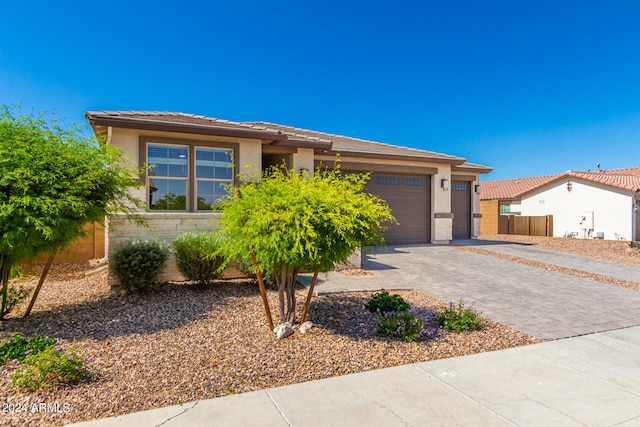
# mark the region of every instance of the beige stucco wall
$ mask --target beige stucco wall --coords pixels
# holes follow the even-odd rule
[[[180,133],[149,131],[132,130],[126,129],[113,129],[112,136],[110,143],[115,146],[122,148],[127,156],[137,165],[139,165],[139,140],[140,136],[190,140],[196,141],[235,143],[239,144],[239,159],[235,159],[239,167],[239,173],[242,175],[248,175],[261,172],[262,164],[261,141],[254,139],[200,135]],[[142,193],[144,197],[144,191]]]
[[[471,205],[471,209],[472,215],[477,214],[481,214],[480,209],[480,195],[475,192],[476,185],[481,185],[479,175],[475,173],[475,179],[472,183],[471,192],[471,199],[472,197]],[[471,238],[477,238],[481,233],[481,218],[475,218],[475,216],[472,220]]]
[[[453,218],[434,218],[435,213],[441,213],[446,214],[451,213],[451,165],[438,165],[438,173],[433,175],[432,182],[432,219],[431,224],[432,228],[431,233],[432,239],[432,243],[439,244],[448,244],[452,237]],[[443,179],[449,180],[449,190],[442,189],[441,183]]]
[[[315,171],[314,170],[314,150],[306,148],[298,148],[296,153],[293,154],[293,168],[297,170],[305,169],[311,172]]]

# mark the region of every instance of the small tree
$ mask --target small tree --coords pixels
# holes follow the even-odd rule
[[[121,150],[82,136],[79,127],[64,128],[54,119],[48,119],[44,116],[16,116],[8,106],[0,106],[0,280],[2,284],[0,316],[4,315],[10,267],[23,260],[48,252],[50,256],[27,312],[31,309],[56,251],[84,233],[83,226],[87,223],[99,221],[117,212],[124,212],[136,219],[135,212],[143,203],[130,195],[130,188],[141,185],[136,176],[139,170],[129,167]]]
[[[338,169],[334,171],[317,171],[313,174],[301,173],[277,167],[267,170],[261,180],[242,183],[220,207],[223,213],[220,223],[222,233],[226,235],[222,248],[231,259],[253,257],[256,271],[271,272],[278,286],[280,321],[294,323],[296,302],[294,286],[299,272],[303,269],[314,272],[314,283],[318,272],[330,271],[338,263],[346,262],[349,256],[365,244],[382,244],[382,223],[395,221],[385,201],[364,191],[368,175],[343,175]],[[311,288],[305,307],[306,314],[312,290]],[[270,313],[266,305],[267,314],[270,320]]]

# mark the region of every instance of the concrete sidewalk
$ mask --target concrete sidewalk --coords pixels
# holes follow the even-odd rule
[[[625,329],[493,352],[403,366],[236,395],[83,423],[74,425],[96,427],[125,426],[299,426],[425,426],[640,426],[640,327]]]

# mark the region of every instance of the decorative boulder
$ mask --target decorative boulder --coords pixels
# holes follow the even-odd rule
[[[283,339],[293,334],[292,324],[288,322],[284,322],[286,323],[281,324],[276,327],[275,327],[273,331],[276,336],[277,339]]]
[[[306,333],[313,325],[314,324],[310,321],[307,321],[302,324],[301,324],[299,328],[299,332],[302,334]]]

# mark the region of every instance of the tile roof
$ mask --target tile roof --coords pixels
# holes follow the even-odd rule
[[[489,172],[492,168],[471,163],[466,163],[464,158],[430,151],[399,146],[361,139],[315,131],[266,122],[237,122],[198,115],[175,112],[122,111],[94,111],[85,113],[85,117],[92,123],[112,121],[118,123],[124,123],[130,127],[134,124],[141,126],[178,125],[203,133],[209,128],[214,129],[227,128],[232,131],[258,132],[267,139],[274,138],[281,145],[298,141],[304,144],[296,146],[310,146],[303,143],[332,152],[352,153],[364,157],[378,157],[423,159],[452,164],[457,168],[484,173]]]
[[[513,199],[517,198],[522,194],[534,189],[542,186],[560,177],[562,175],[550,175],[546,176],[540,176],[525,178],[508,179],[502,180],[486,181],[481,183],[482,188],[480,195],[480,200],[505,199]]]
[[[491,167],[474,163],[466,162],[460,165],[456,165],[452,166],[452,173],[459,171],[463,172],[465,171],[470,172],[474,172],[478,171],[482,173],[488,173],[494,169]]]
[[[291,132],[283,132],[279,129],[267,126],[250,123],[237,122],[199,115],[176,112],[123,111],[90,111],[85,113],[85,116],[92,124],[101,120],[116,120],[120,123],[136,123],[141,129],[146,124],[164,125],[168,126],[177,125],[187,126],[189,129],[200,130],[225,128],[231,130],[251,132],[258,132],[266,139],[274,139],[280,141],[284,140],[289,141],[300,141],[310,143],[318,143],[323,144],[328,148],[332,145],[330,140],[313,136],[299,135],[295,135]]]
[[[568,178],[573,178],[609,186],[615,188],[635,192],[640,192],[640,167],[630,167],[617,169],[594,171],[568,171],[562,174],[524,178],[488,181],[482,182],[482,191],[480,197],[481,200],[503,199],[516,199],[521,197],[527,193],[559,179]]]
[[[454,164],[463,164],[466,160],[460,157],[429,151],[405,147],[361,139],[339,135],[326,133],[265,122],[244,122],[248,124],[263,125],[272,128],[278,129],[286,133],[291,132],[297,135],[303,135],[309,137],[313,136],[328,139],[333,142],[332,151],[346,153],[365,153],[390,156],[413,157],[447,161]]]

